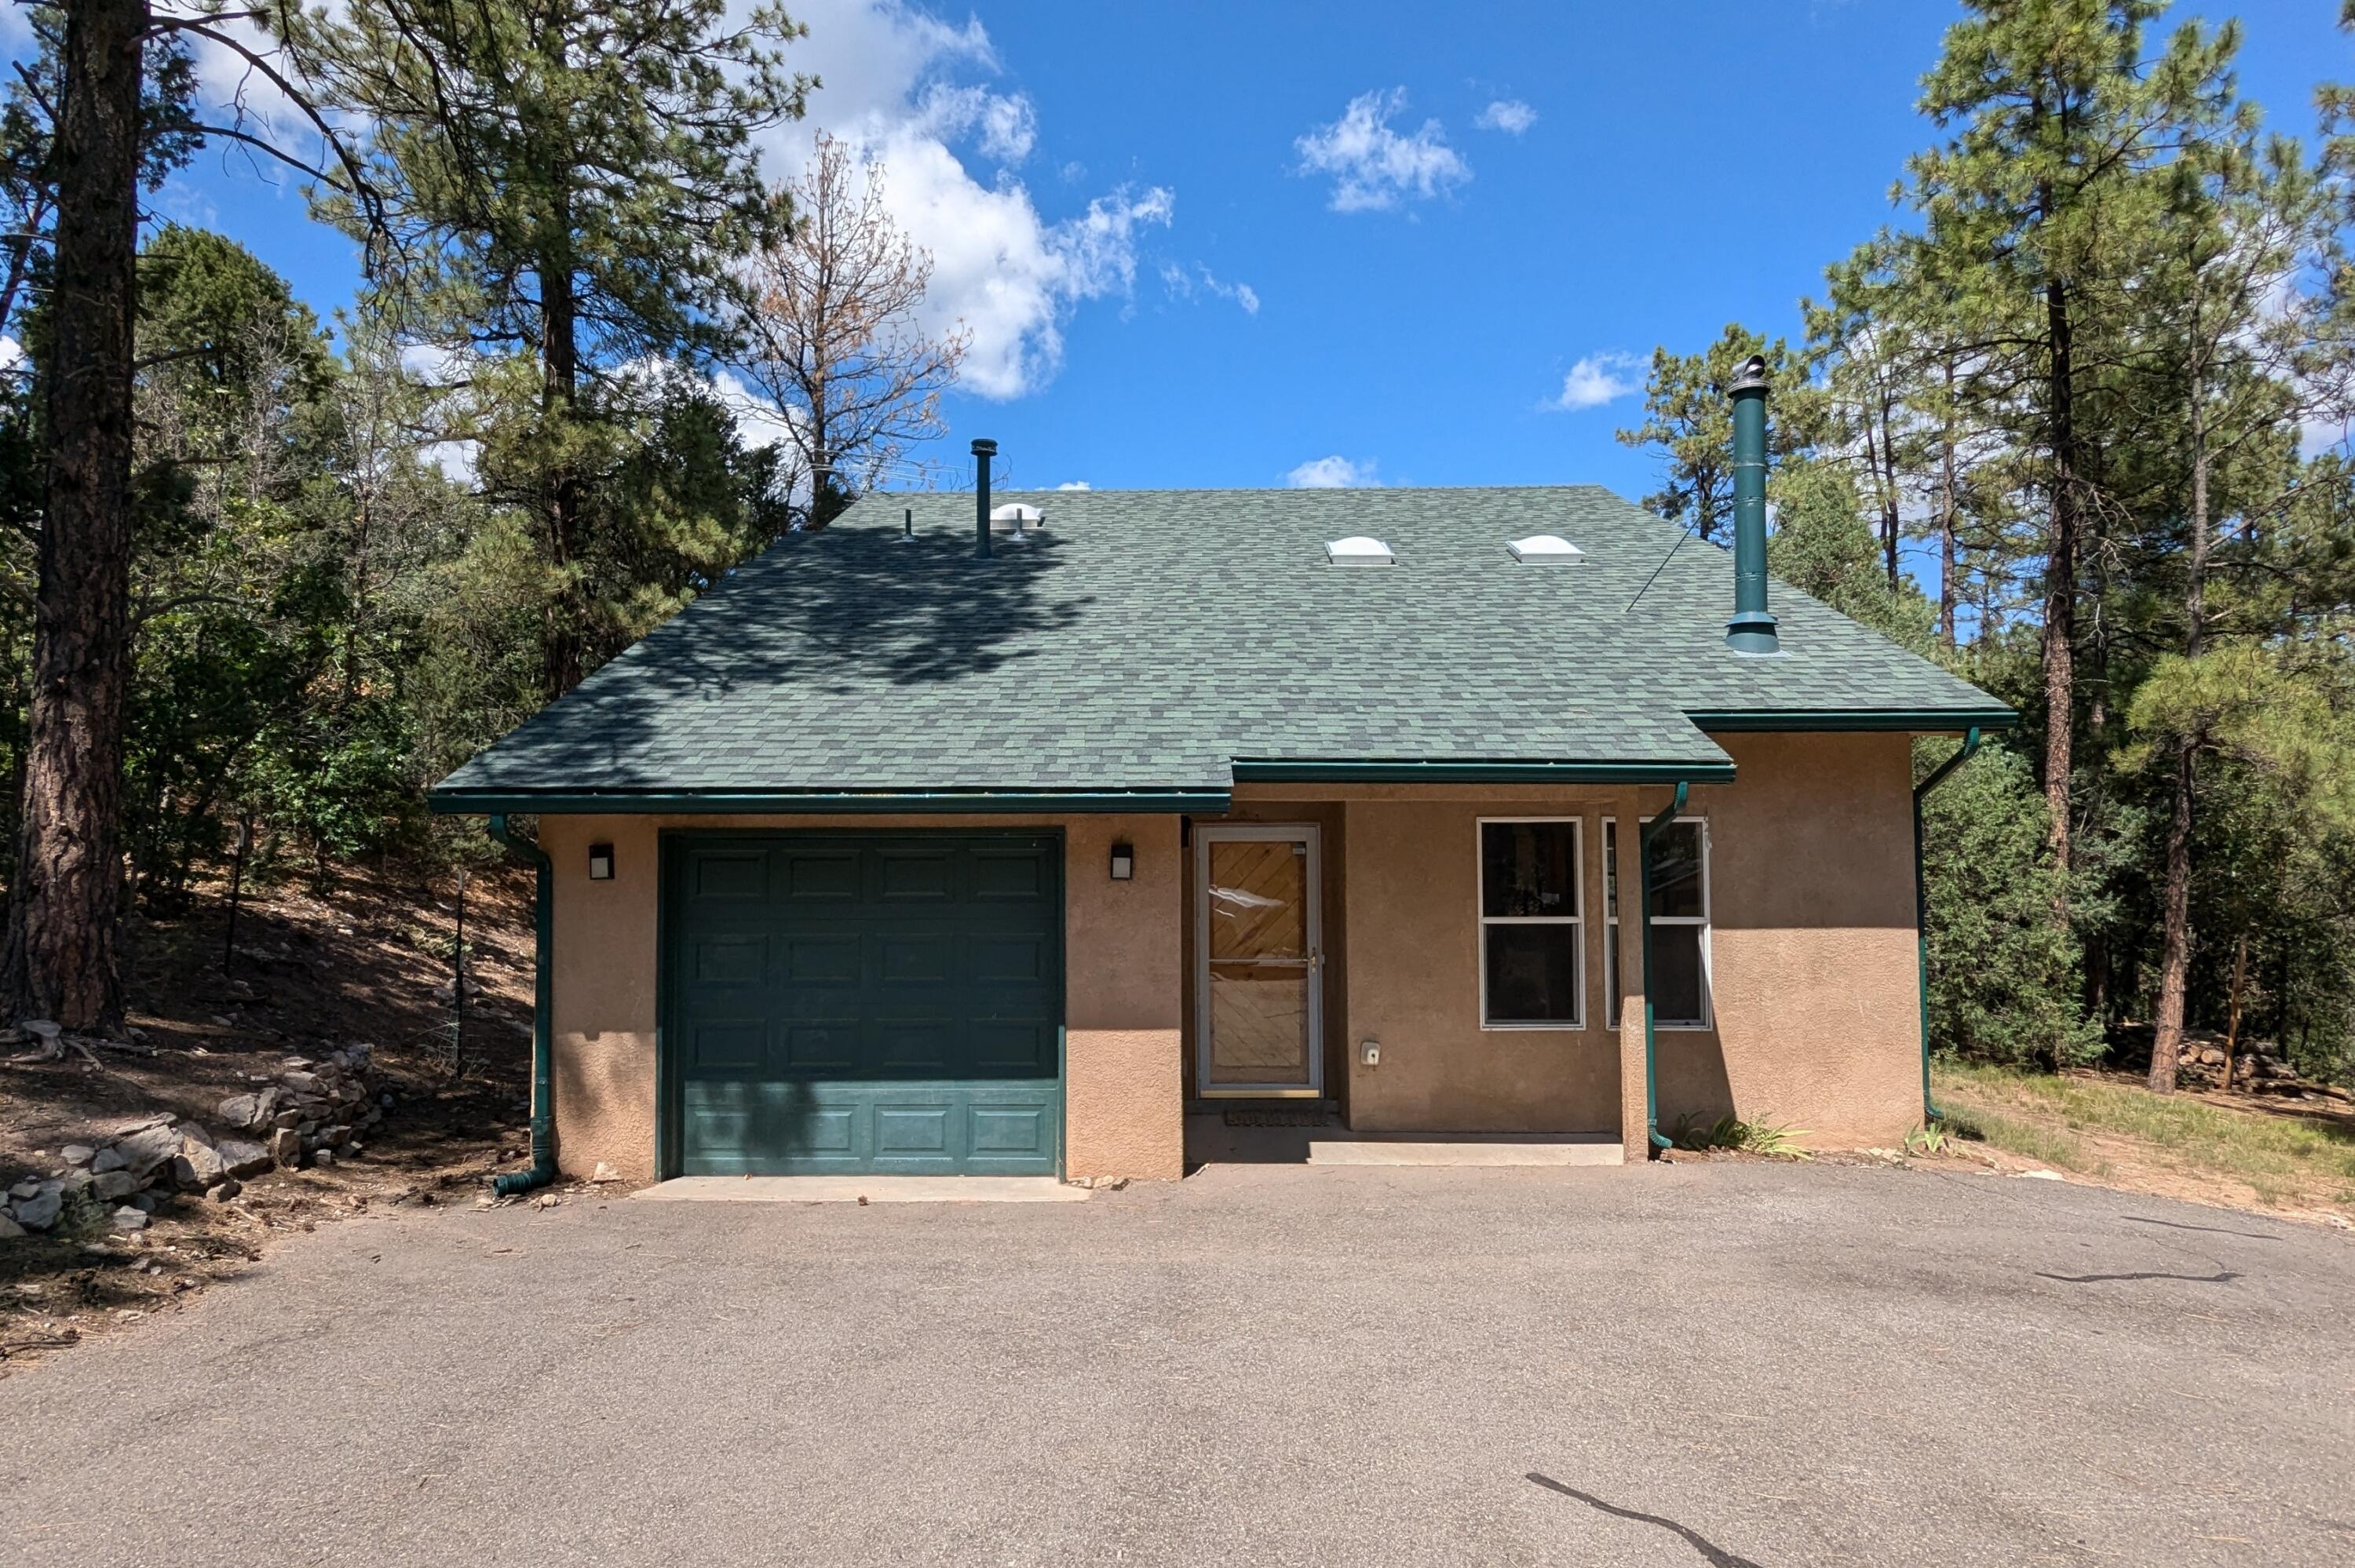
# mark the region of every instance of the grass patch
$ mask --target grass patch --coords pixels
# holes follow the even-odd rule
[[[1806,1160],[1811,1156],[1798,1140],[1808,1135],[1764,1119],[1745,1122],[1730,1115],[1704,1124],[1689,1113],[1678,1118],[1669,1139],[1678,1148],[1698,1151],[1717,1149],[1743,1150],[1757,1154]]]
[[[2057,1076],[1982,1065],[1949,1065],[1937,1069],[1935,1092],[1947,1111],[1948,1130],[2046,1163],[2079,1171],[2096,1171],[2101,1162],[2085,1143],[2087,1136],[2128,1140],[2147,1150],[2154,1161],[2186,1174],[2227,1176],[2249,1184],[2267,1203],[2280,1203],[2301,1192],[2343,1205],[2355,1199],[2355,1126],[2325,1117],[2224,1107],[2182,1094],[2160,1096],[2130,1083],[2081,1075]]]

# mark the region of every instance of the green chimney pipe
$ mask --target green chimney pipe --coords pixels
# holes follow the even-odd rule
[[[987,560],[992,555],[991,524],[991,464],[997,449],[995,440],[976,439],[971,443],[971,451],[976,462],[976,501],[977,535],[975,558]]]
[[[1766,366],[1763,356],[1753,355],[1743,366],[1732,388],[1733,430],[1735,612],[1727,624],[1727,644],[1738,653],[1771,654],[1779,651],[1777,622],[1768,609],[1765,534],[1766,441],[1765,435]]]

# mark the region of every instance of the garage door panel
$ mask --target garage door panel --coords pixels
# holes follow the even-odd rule
[[[855,848],[836,847],[817,849],[783,848],[776,852],[779,866],[779,897],[790,903],[830,903],[856,906],[861,896],[861,858]]]
[[[705,851],[691,857],[691,896],[701,903],[760,905],[767,899],[767,856],[755,853],[727,853]]]
[[[874,895],[886,906],[898,903],[945,904],[954,897],[954,858],[952,851],[945,847],[918,851],[879,849],[875,854]]]
[[[870,1060],[890,1075],[914,1078],[947,1078],[960,1075],[957,1045],[960,1030],[957,1022],[950,1019],[888,1018],[873,1020],[869,1024]]]
[[[798,987],[833,987],[856,988],[861,983],[863,969],[862,941],[857,932],[788,934],[778,938],[784,952],[783,973],[788,985]]]
[[[1054,892],[1053,868],[1042,850],[1026,849],[976,849],[972,857],[973,894],[976,900],[995,904],[1050,901]]]
[[[666,1028],[679,1168],[689,1173],[1054,1171],[1060,1139],[1061,842],[1048,834],[807,833],[672,835],[667,860]]]
[[[1042,1018],[1028,1019],[977,1019],[971,1025],[972,1054],[974,1069],[983,1075],[1009,1077],[1052,1076],[1057,1071],[1056,1031],[1052,1023]]]
[[[693,969],[695,980],[709,985],[739,984],[757,985],[763,980],[768,943],[765,938],[757,934],[700,936],[693,944]]]

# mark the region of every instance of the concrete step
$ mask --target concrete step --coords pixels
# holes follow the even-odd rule
[[[1505,1134],[1423,1138],[1396,1137],[1311,1139],[1307,1162],[1313,1165],[1406,1167],[1614,1166],[1624,1163],[1620,1140],[1610,1135],[1521,1135]]]

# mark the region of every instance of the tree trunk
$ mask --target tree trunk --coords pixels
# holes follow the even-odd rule
[[[72,1030],[101,1031],[117,1025],[123,1011],[117,962],[122,865],[120,844],[123,710],[129,656],[130,497],[139,127],[146,0],[80,0],[66,8],[64,111],[57,129],[58,212],[50,301],[51,344],[43,371],[48,450],[18,853],[1,976],[15,1017],[46,1016]]]
[[[2238,1033],[2245,992],[2249,935],[2245,926],[2239,934],[2230,991],[2221,1085],[2227,1091],[2232,1086]]]
[[[2051,355],[2048,385],[2048,416],[2051,471],[2041,657],[2046,704],[2045,792],[2050,816],[2047,839],[2056,863],[2065,874],[2072,864],[2072,783],[2074,729],[2074,655],[2078,525],[2078,503],[2073,400],[2073,332],[2065,283],[2056,279],[2046,285],[2046,310]],[[2066,918],[2065,893],[2055,917]]]
[[[581,493],[579,480],[569,457],[559,457],[555,470],[545,477],[545,524],[557,586],[543,609],[543,692],[550,702],[578,684],[583,674],[586,604],[576,577]],[[559,241],[541,266],[543,391],[542,414],[559,453],[570,448],[578,385],[577,306],[570,248]],[[558,232],[569,235],[570,204],[559,193],[556,206]]]
[[[1956,498],[1955,448],[1952,415],[1955,373],[1951,360],[1945,365],[1945,402],[1942,409],[1941,450],[1942,459],[1939,528],[1941,566],[1938,622],[1940,643],[1950,652],[1956,647],[1956,622],[1958,554],[1956,534],[1957,502]]]
[[[2203,739],[2196,731],[2177,737],[2175,772],[2167,851],[2161,982],[2148,1083],[2153,1092],[2170,1093],[2175,1089],[2185,1012],[2189,958],[2192,937],[2189,916],[2197,755]],[[2190,378],[2188,426],[2191,461],[2189,561],[2187,565],[2185,653],[2192,661],[2200,656],[2204,641],[2204,577],[2209,554],[2209,454],[2206,442],[2204,382],[2196,362]],[[2193,338],[2198,341],[2198,297],[2195,284]]]

